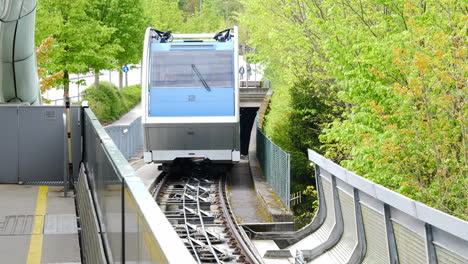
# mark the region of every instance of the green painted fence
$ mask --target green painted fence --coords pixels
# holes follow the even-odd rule
[[[257,153],[257,157],[263,170],[266,179],[273,189],[278,195],[285,206],[289,209],[290,207],[290,154],[283,150],[269,139],[257,125],[256,145]]]

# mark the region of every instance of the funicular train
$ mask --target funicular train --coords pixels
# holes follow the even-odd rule
[[[144,162],[164,163],[164,167],[169,167],[179,160],[208,160],[214,163],[225,164],[231,164],[240,161],[239,102],[238,55],[238,41],[237,26],[217,33],[209,34],[173,34],[150,28],[146,30],[142,68],[142,123],[144,134]]]

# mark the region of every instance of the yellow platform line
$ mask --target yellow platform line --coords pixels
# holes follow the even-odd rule
[[[47,202],[48,186],[40,186],[38,192],[36,203],[36,208],[35,213],[34,224],[30,242],[29,251],[28,253],[27,264],[40,264],[41,262],[43,241],[43,233],[44,219],[46,212]]]

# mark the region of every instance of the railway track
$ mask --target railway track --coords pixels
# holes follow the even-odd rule
[[[193,171],[185,175],[172,175],[166,174],[156,186],[153,195],[161,209],[195,259],[199,263],[263,263],[256,253],[246,235],[233,218],[229,203],[226,195],[225,176],[210,172],[206,169],[196,167]]]

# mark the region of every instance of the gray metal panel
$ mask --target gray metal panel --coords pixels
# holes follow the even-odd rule
[[[320,228],[324,228],[328,230],[326,231],[330,231],[336,223],[335,218],[335,210],[334,206],[332,188],[332,184],[328,181],[321,177],[322,181],[323,190],[325,198],[325,200],[327,208],[326,215],[326,219],[322,227]]]
[[[192,150],[215,149],[235,149],[235,142],[234,137],[236,134],[236,128],[234,124],[179,124],[179,127],[171,127],[167,126],[161,127],[146,127],[145,130],[149,139],[147,149],[152,150]]]
[[[449,249],[448,252],[452,252],[454,255],[458,255],[466,260],[466,263],[468,263],[468,244],[462,239],[447,232],[435,227],[432,227],[433,240],[433,244],[441,248]]]
[[[95,151],[95,160],[87,160],[88,164],[93,170],[94,181],[93,184],[94,188],[93,190],[97,214],[100,219],[102,233],[104,241],[104,245],[109,255],[108,256],[111,262],[121,262],[123,255],[123,246],[122,233],[123,229],[122,222],[122,178],[118,172],[116,172],[112,161],[103,143],[104,142],[114,143],[109,138],[96,142],[96,146],[88,146],[92,142],[88,141],[86,146]],[[119,154],[118,150],[114,150]]]
[[[0,119],[2,124],[0,127],[0,183],[18,183],[18,133],[17,107],[0,106]]]
[[[396,222],[404,226],[413,232],[417,234],[422,237],[426,236],[425,235],[425,229],[424,222],[407,214],[406,213],[392,207],[390,207],[391,213],[391,217],[392,221]]]
[[[107,263],[104,253],[104,248],[100,236],[100,230],[95,209],[89,188],[86,176],[83,171],[79,178],[77,188],[77,198],[78,212],[80,217],[81,231],[81,236],[80,236],[83,255],[83,263],[94,263],[98,264],[103,263]]]
[[[393,225],[398,254],[399,264],[414,264],[419,263],[423,264],[427,263],[426,250],[425,239],[416,233],[399,224],[394,222]],[[393,217],[393,211],[392,214]]]
[[[143,132],[141,122],[141,116],[133,121],[130,125],[113,125],[105,127],[106,132],[107,132],[126,159],[130,159],[136,152],[140,148],[143,146]]]
[[[461,256],[453,252],[448,250],[441,247],[436,246],[435,249],[437,257],[438,264],[464,264],[468,263],[468,259],[464,258]]]
[[[47,107],[43,106],[33,107],[26,106],[24,107],[19,107],[19,158],[19,180],[25,182],[50,181],[63,181],[65,160],[64,153],[64,133],[65,135],[63,116],[64,108],[60,107]]]
[[[65,167],[64,144],[65,134],[63,122],[63,118],[64,108],[51,106],[0,106],[0,119],[9,125],[0,127],[0,146],[2,150],[0,153],[0,167],[1,177],[0,182],[5,183],[16,183],[19,181],[31,183],[38,182],[61,182],[64,178]],[[74,171],[74,175],[78,175],[78,168],[81,157],[81,129],[79,120],[81,109],[80,107],[72,107],[73,123]]]
[[[131,217],[126,219],[134,219],[125,225],[126,237],[133,233],[138,232],[138,245],[140,246],[137,263],[195,263],[195,261],[176,233],[173,228],[139,178],[130,176],[124,178],[126,184],[125,193],[125,199],[126,211]],[[131,256],[136,256],[136,252],[128,251],[125,253]],[[130,245],[125,249],[132,249]]]
[[[361,205],[362,204],[368,207],[381,215],[385,214],[384,213],[384,203],[365,193],[361,191],[360,193],[359,193]]]
[[[385,221],[383,215],[366,206],[362,203],[361,208],[364,222],[364,226],[367,244],[367,252],[363,263],[369,264],[378,263],[387,264],[385,263],[390,263],[388,257],[388,252],[387,239],[385,231]]]

